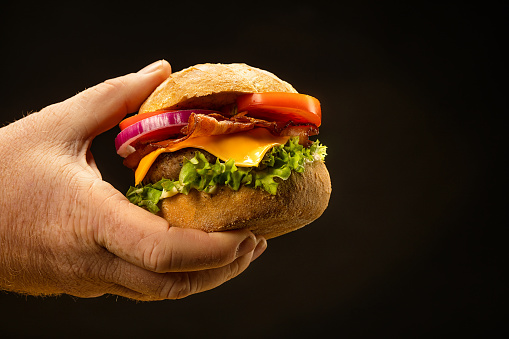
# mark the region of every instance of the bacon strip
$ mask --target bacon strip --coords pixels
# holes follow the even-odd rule
[[[225,119],[221,121],[224,117],[218,114],[209,115],[197,114],[192,113],[189,118],[188,124],[180,131],[188,137],[209,136],[214,135],[229,134],[249,130],[254,128],[253,123],[249,122],[234,121]]]
[[[309,142],[308,136],[318,134],[318,128],[313,125],[294,125],[290,123],[283,125],[280,123],[263,120],[245,116],[245,113],[240,113],[229,119],[219,114],[212,114],[208,115],[191,113],[188,124],[180,131],[185,135],[177,139],[171,139],[148,144],[141,147],[124,159],[124,166],[135,169],[143,157],[159,148],[163,148],[170,147],[189,138],[196,137],[236,133],[249,130],[258,127],[267,128],[273,135],[292,136],[299,136],[299,142],[306,146]]]
[[[288,136],[292,137],[297,136],[299,137],[299,143],[305,147],[309,147],[313,142],[309,140],[309,136],[317,135],[319,133],[318,128],[314,125],[291,125],[286,127],[281,131],[279,135],[284,136]]]

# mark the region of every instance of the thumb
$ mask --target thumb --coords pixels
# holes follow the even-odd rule
[[[143,102],[157,86],[171,74],[171,66],[166,60],[159,60],[137,72],[107,80],[76,95],[57,105],[58,109],[52,108],[60,123],[72,131],[74,139],[90,139],[116,126],[125,115],[137,111]]]

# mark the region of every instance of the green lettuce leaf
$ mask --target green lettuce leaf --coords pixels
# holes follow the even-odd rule
[[[157,213],[159,209],[157,205],[160,200],[180,193],[187,194],[193,189],[209,193],[214,193],[220,185],[225,185],[236,191],[243,185],[262,189],[273,195],[277,194],[278,181],[287,180],[293,171],[300,173],[304,172],[304,167],[306,163],[318,160],[324,161],[327,147],[316,141],[308,149],[298,143],[298,137],[293,137],[284,145],[275,146],[267,152],[258,167],[236,167],[232,158],[225,162],[217,159],[215,163],[210,163],[200,151],[196,151],[194,157],[184,162],[178,180],[163,179],[153,184],[141,185],[130,187],[126,195],[130,202],[146,209],[153,213]]]

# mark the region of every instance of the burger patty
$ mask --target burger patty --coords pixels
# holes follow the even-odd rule
[[[196,151],[200,151],[210,163],[216,163],[216,157],[205,150],[194,148],[185,148],[183,149],[169,153],[164,153],[160,154],[149,170],[143,181],[144,184],[157,182],[163,178],[173,180],[178,180],[181,169],[185,161],[194,157]]]

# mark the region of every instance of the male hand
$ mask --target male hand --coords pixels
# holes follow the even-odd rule
[[[167,61],[159,61],[135,73],[106,81],[65,101],[51,106],[0,129],[0,183],[2,190],[0,197],[0,289],[36,295],[48,295],[65,293],[81,297],[94,297],[109,293],[139,300],[175,299],[214,288],[244,271],[266,248],[266,241],[245,230],[212,233],[172,227],[165,220],[129,203],[122,193],[103,180],[90,151],[91,143],[95,136],[113,127],[128,113],[135,112],[146,98],[172,71]]]

